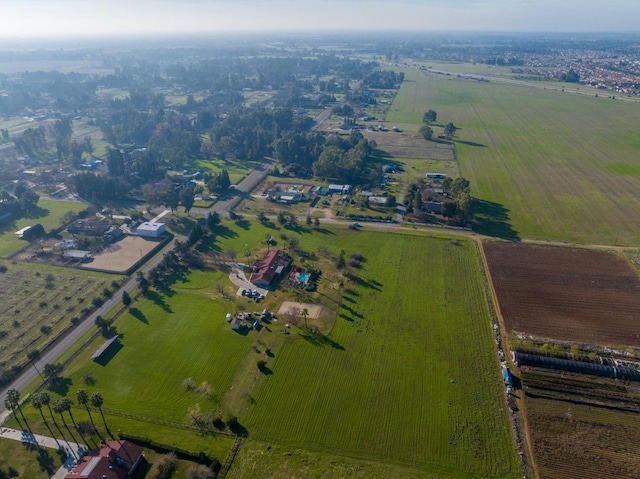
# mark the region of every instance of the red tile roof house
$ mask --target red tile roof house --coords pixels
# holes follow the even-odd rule
[[[65,479],[124,479],[130,477],[134,472],[143,459],[143,448],[127,441],[121,440],[119,441],[109,441],[106,446],[100,449],[92,451],[80,459],[78,464],[65,477]]]
[[[268,287],[276,277],[282,274],[291,263],[292,259],[280,250],[275,250],[267,254],[268,255],[261,261],[257,262],[254,266],[254,271],[251,277],[250,281],[258,287]]]

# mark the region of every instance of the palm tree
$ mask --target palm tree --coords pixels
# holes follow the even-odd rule
[[[18,390],[14,389],[9,389],[6,394],[5,407],[12,410],[17,421],[16,410],[19,410],[24,419],[24,415],[20,407],[20,394]]]
[[[98,408],[101,414],[106,429],[108,430],[108,426],[106,425],[106,421],[102,410],[102,406],[104,402],[104,400],[100,392],[93,392],[91,395],[90,399],[92,406]]]
[[[47,406],[49,410],[54,423],[55,423],[55,417],[54,415],[50,404],[51,400],[49,394],[45,391],[44,391],[39,394],[40,402],[41,402],[43,406]]]
[[[65,410],[64,408],[61,400],[56,400],[53,404],[53,411],[61,416],[64,425],[66,426],[66,421],[63,414]]]
[[[41,415],[43,420],[45,423],[47,422],[43,412],[42,409],[44,405],[42,401],[41,396],[38,392],[32,396],[31,400],[31,404],[32,404],[34,408],[38,409]]]
[[[309,312],[307,308],[303,308],[301,312],[302,317],[303,316],[305,323],[305,328],[308,329],[307,322],[307,318],[309,314]]]
[[[86,390],[81,388],[76,391],[76,397],[78,404],[84,406],[86,409],[90,418],[91,423],[95,425],[92,417],[90,411],[88,404],[89,402],[89,396]]]
[[[72,404],[73,404],[71,400],[67,397],[65,396],[60,399],[59,403],[62,410],[68,412],[72,421],[75,427],[75,421],[71,411]]]

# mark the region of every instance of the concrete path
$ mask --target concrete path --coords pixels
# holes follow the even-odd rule
[[[171,210],[164,210],[164,211],[151,220],[150,222],[153,223],[160,222],[158,221],[171,212]]]
[[[233,284],[239,287],[236,295],[240,296],[242,289],[248,289],[256,290],[260,292],[260,294],[267,295],[269,290],[267,289],[258,287],[252,283],[247,280],[244,269],[247,266],[240,263],[227,263],[232,267],[232,271],[229,276],[230,279]]]
[[[59,450],[64,450],[66,454],[67,458],[65,462],[62,466],[52,477],[54,479],[63,479],[72,469],[74,465],[88,450],[87,446],[67,441],[45,436],[33,434],[27,431],[23,431],[7,428],[0,426],[0,437],[27,443],[34,444],[43,447]]]

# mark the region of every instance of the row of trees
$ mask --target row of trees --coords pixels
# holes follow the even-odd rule
[[[27,214],[37,208],[37,204],[39,200],[39,196],[37,193],[27,186],[25,182],[20,181],[13,186],[13,195],[6,190],[0,190],[0,215],[10,213],[17,216]]]
[[[419,133],[424,139],[428,141],[432,139],[434,131],[430,125],[436,122],[437,118],[437,112],[431,109],[424,113],[423,118],[423,125],[419,128]],[[452,139],[455,135],[457,129],[453,123],[449,121],[444,127],[444,134],[447,139]]]
[[[56,421],[54,413],[59,414],[63,424],[67,424],[63,413],[68,413],[73,424],[76,425],[72,411],[73,401],[67,396],[62,397],[53,401],[48,392],[42,391],[32,395],[30,399],[32,406],[37,409],[40,413],[44,422],[48,422],[42,409],[47,408],[55,425]],[[76,400],[79,405],[85,407],[92,423],[95,427],[89,406],[90,405],[99,410],[101,414],[106,428],[106,423],[102,409],[104,402],[103,395],[99,392],[94,392],[90,394],[83,388],[76,390]],[[15,389],[8,389],[5,400],[5,409],[13,411],[15,419],[19,421],[17,414],[18,411],[25,421],[27,421],[21,406],[20,392]]]

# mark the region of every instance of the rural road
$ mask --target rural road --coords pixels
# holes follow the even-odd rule
[[[39,372],[42,372],[46,364],[53,364],[85,334],[95,327],[95,320],[98,315],[104,316],[121,302],[122,294],[126,290],[129,294],[137,285],[136,277],[131,277],[120,290],[116,292],[100,307],[64,336],[44,350],[34,365],[28,366],[7,386],[0,393],[0,417],[5,410],[4,403],[7,389],[15,389],[22,392],[34,381],[38,378]],[[275,162],[273,158],[267,158],[267,161],[256,168],[234,188],[243,194],[248,193],[262,182]],[[174,248],[174,241],[171,241],[160,250],[140,271],[146,274],[160,263],[165,255]],[[202,209],[198,212],[204,214],[214,211],[222,215],[227,213],[228,208],[241,199],[241,195],[236,195],[229,199],[217,203],[210,209]]]

